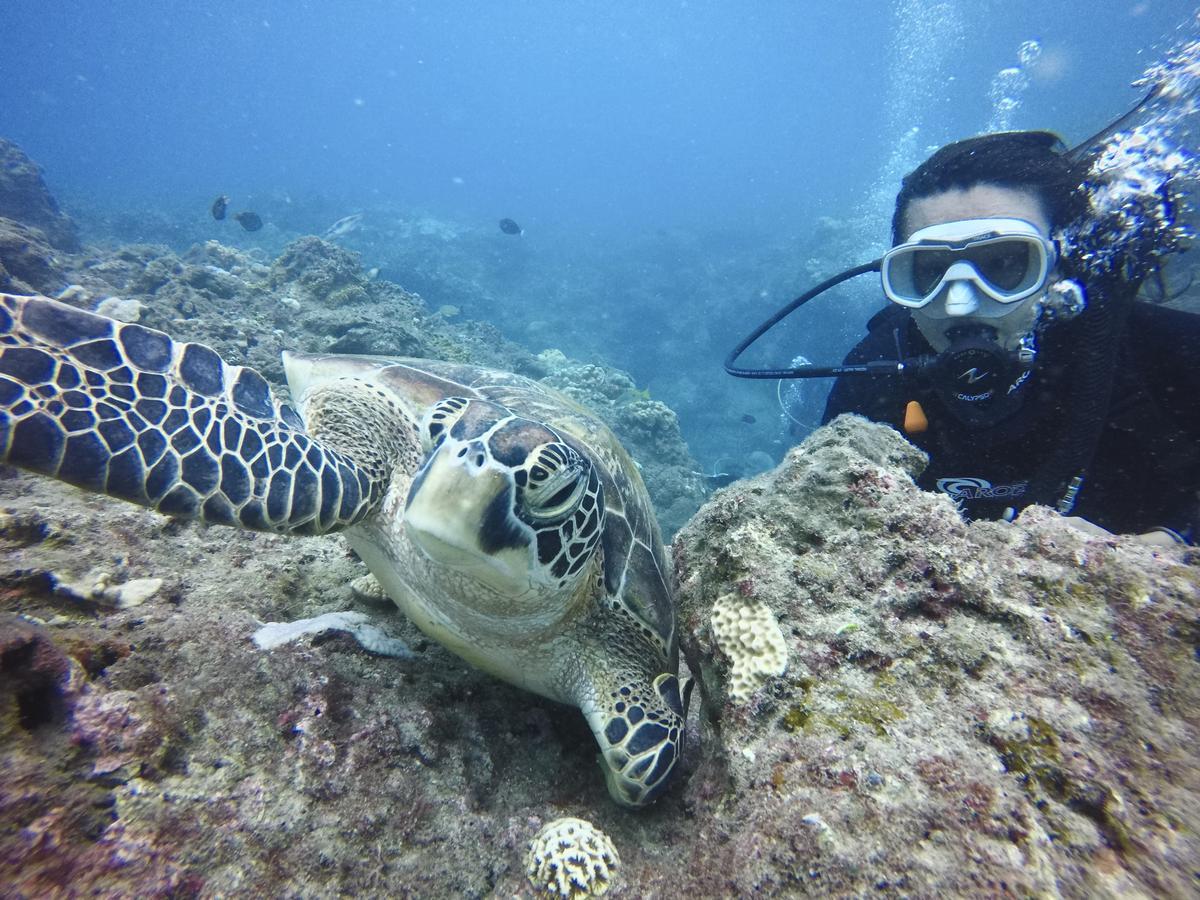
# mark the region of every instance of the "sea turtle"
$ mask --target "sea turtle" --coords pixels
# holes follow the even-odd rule
[[[284,353],[284,369],[299,414],[278,401],[257,371],[227,364],[208,346],[174,341],[161,332],[92,314],[47,298],[0,294],[0,460],[174,516],[282,534],[318,534],[341,530],[388,594],[422,631],[474,665],[523,688],[581,709],[597,741],[610,794],[623,805],[643,806],[660,795],[680,754],[689,686],[679,681],[672,582],[648,496],[634,463],[605,425],[570,399],[529,378],[473,366],[430,360]]]

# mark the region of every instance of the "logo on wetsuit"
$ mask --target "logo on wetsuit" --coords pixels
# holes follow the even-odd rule
[[[1023,496],[1028,487],[1028,481],[1015,482],[1011,484],[993,485],[985,479],[974,477],[949,477],[937,479],[936,485],[939,490],[949,495],[956,503],[965,501],[983,499],[1017,497]]]
[[[971,367],[959,376],[960,379],[965,379],[967,384],[970,385],[990,376],[990,372],[984,372],[980,373],[977,367]]]

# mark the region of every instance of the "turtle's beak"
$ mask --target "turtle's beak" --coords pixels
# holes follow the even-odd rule
[[[469,449],[464,455],[444,444],[414,480],[409,495],[403,523],[408,537],[432,562],[452,568],[503,591],[521,590],[530,586],[530,536],[512,513],[513,488],[510,476],[485,463],[477,465],[481,457]]]

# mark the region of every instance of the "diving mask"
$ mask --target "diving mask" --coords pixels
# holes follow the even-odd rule
[[[919,230],[906,242],[890,249],[882,258],[881,273],[883,289],[890,301],[916,310],[930,304],[944,288],[957,282],[969,282],[990,298],[1002,304],[1016,303],[1042,290],[1057,259],[1055,247],[1031,222],[1014,218],[986,218],[961,220],[933,225]]]

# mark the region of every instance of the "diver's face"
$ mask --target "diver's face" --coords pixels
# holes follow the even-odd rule
[[[1019,342],[1033,327],[1042,292],[1011,304],[1000,303],[979,290],[972,282],[956,280],[948,283],[934,300],[922,308],[913,310],[912,315],[924,337],[936,351],[943,351],[951,343],[946,333],[955,327],[973,323],[983,324],[995,330],[998,342],[1006,349],[1015,350]],[[909,203],[904,216],[904,240],[908,240],[913,233],[929,226],[967,219],[1006,218],[1022,219],[1034,225],[1043,236],[1049,237],[1050,222],[1039,198],[1029,191],[989,184],[978,184],[966,189],[954,189],[914,200]]]

